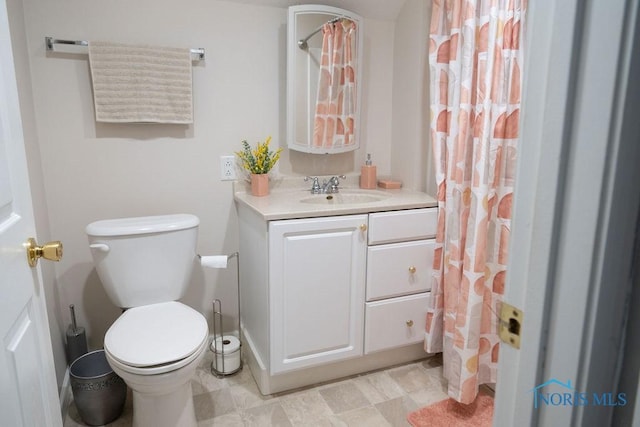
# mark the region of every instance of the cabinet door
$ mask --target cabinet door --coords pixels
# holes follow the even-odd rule
[[[367,242],[366,237],[367,215],[362,215],[310,219],[274,221],[269,224],[270,299],[271,373],[274,374],[362,355],[363,347],[365,276]]]

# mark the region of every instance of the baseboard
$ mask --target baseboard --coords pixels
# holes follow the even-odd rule
[[[276,375],[270,375],[268,370],[261,362],[260,355],[256,353],[249,340],[244,356],[246,361],[258,386],[259,391],[264,395],[278,393],[351,376],[423,359],[432,355],[423,350],[423,342],[389,350],[382,351],[345,360],[297,370]]]
[[[63,381],[61,386],[59,398],[61,406],[62,421],[66,419],[68,413],[68,409],[71,403],[72,399],[72,391],[70,382],[69,367],[67,367]]]

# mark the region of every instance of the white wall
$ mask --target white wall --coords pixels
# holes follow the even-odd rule
[[[393,93],[392,114],[393,126],[392,137],[389,144],[392,176],[403,181],[404,187],[435,193],[435,183],[433,174],[427,174],[431,160],[431,151],[429,140],[429,82],[428,49],[429,25],[431,13],[431,2],[422,0],[407,0],[401,10],[396,21],[394,36],[395,40],[393,63]]]
[[[59,383],[64,370],[63,335],[69,321],[68,304],[75,304],[79,324],[87,328],[90,347],[101,348],[104,333],[119,313],[106,296],[92,264],[84,228],[90,222],[103,218],[185,212],[201,217],[198,251],[202,254],[232,253],[238,249],[238,232],[231,183],[219,181],[219,156],[238,151],[242,138],[254,142],[272,135],[275,145],[285,137],[286,9],[210,0],[187,0],[179,3],[168,0],[112,1],[108,2],[23,0],[25,68],[30,67],[31,92],[21,86],[21,96],[33,108],[28,123],[33,134],[30,155],[31,176],[40,197],[33,198],[44,213],[41,219],[43,235],[64,242],[65,256],[45,282]],[[174,46],[205,47],[207,62],[193,65],[195,123],[189,126],[173,125],[97,124],[94,119],[88,60],[86,55],[45,52],[44,36],[83,40],[101,40]],[[332,156],[284,152],[279,171],[292,174],[358,173],[367,152],[371,152],[380,174],[391,173],[391,122],[394,37],[394,21],[365,20],[365,64],[363,80],[363,146],[358,152]],[[211,300],[221,298],[228,330],[236,323],[235,264],[228,271],[197,271],[184,301],[211,318]]]
[[[231,253],[237,249],[237,226],[230,182],[219,181],[218,156],[238,150],[241,139],[256,141],[272,134],[277,142],[284,87],[284,47],[280,49],[286,23],[286,10],[199,0],[178,3],[166,1],[112,2],[107,5],[75,1],[52,3],[39,0],[25,0],[24,7],[39,148],[42,159],[42,171],[52,237],[64,241],[65,258],[55,266],[57,283],[48,304],[59,310],[58,330],[63,331],[69,321],[68,304],[75,303],[79,324],[86,326],[91,348],[101,347],[104,332],[120,312],[106,297],[92,264],[84,229],[89,222],[103,218],[183,212],[195,213],[201,220],[198,251],[203,254]],[[45,54],[43,39],[47,35],[62,38],[92,40],[102,39],[125,42],[198,47],[207,49],[207,62],[193,66],[195,122],[192,126],[95,124],[87,55]],[[212,299],[221,298],[225,313],[235,313],[235,270],[196,272],[184,301],[210,317]]]

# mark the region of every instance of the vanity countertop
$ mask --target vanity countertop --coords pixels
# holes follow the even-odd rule
[[[314,195],[310,193],[310,184],[304,183],[301,178],[272,179],[270,183],[271,188],[269,196],[257,197],[251,195],[248,184],[244,182],[236,182],[234,186],[234,198],[237,203],[248,207],[258,213],[266,221],[284,219],[317,217],[410,209],[432,207],[437,206],[437,199],[425,193],[404,188],[392,190],[383,189],[367,190],[360,189],[357,184],[357,177],[349,177],[340,187],[340,192],[336,194],[318,194]]]

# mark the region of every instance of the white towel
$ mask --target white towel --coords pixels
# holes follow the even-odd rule
[[[89,43],[89,56],[93,86],[96,121],[101,122],[123,123],[128,122],[173,123],[179,124],[193,123],[192,80],[192,71],[190,49],[137,45],[129,45],[97,41]]]

